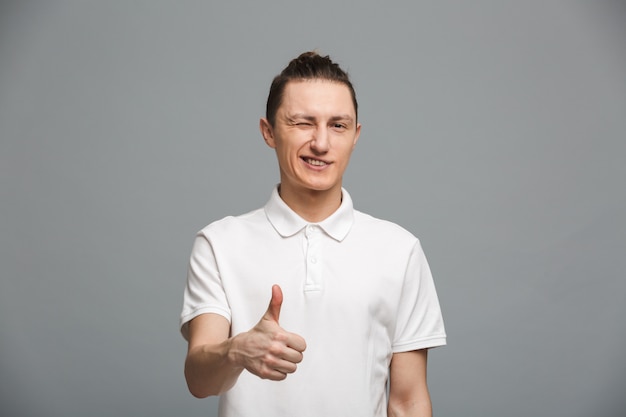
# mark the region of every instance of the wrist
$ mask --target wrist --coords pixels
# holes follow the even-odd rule
[[[230,338],[225,341],[225,351],[224,358],[227,363],[235,370],[241,370],[245,367],[243,357],[241,353],[241,341],[242,335],[238,334]]]

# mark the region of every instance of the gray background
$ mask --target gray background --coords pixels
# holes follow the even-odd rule
[[[274,154],[263,142],[257,127],[271,79],[296,54],[315,47],[332,56],[352,74],[361,108],[362,134],[345,181],[358,209],[399,223],[420,237],[434,272],[449,334],[448,346],[431,352],[429,376],[436,416],[624,416],[626,383],[626,279],[626,163],[626,5],[620,1],[324,2],[185,2],[3,1],[0,6],[0,412],[4,416],[215,416],[216,399],[196,400],[187,393],[182,373],[186,346],[176,329],[193,234],[210,221],[256,208],[264,203],[278,178]]]

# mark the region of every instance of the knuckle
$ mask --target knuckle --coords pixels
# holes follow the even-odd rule
[[[270,368],[264,366],[259,370],[257,374],[260,378],[265,379],[271,379],[272,375],[272,372]]]
[[[273,340],[277,342],[283,343],[286,342],[288,336],[281,332],[275,332],[273,335]]]
[[[280,344],[275,344],[277,343],[270,345],[270,347],[268,349],[268,355],[265,356],[278,356],[282,355],[284,349],[282,345]]]
[[[263,358],[263,362],[264,366],[270,367],[274,366],[276,361],[274,355],[270,352],[269,352],[265,354]]]

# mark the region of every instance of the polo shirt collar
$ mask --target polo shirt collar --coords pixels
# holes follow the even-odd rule
[[[278,194],[278,185],[273,190],[270,198],[264,208],[267,218],[278,233],[285,238],[294,235],[311,223],[307,222],[289,207],[287,205]],[[341,241],[346,237],[350,230],[354,221],[353,204],[350,196],[346,190],[342,188],[342,202],[339,208],[327,218],[321,222],[316,224],[322,228],[327,234],[337,241]]]

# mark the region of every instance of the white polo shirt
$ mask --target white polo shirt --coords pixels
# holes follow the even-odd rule
[[[276,417],[386,416],[386,385],[392,353],[446,345],[446,337],[441,313],[431,273],[418,239],[401,227],[354,210],[349,194],[344,189],[341,207],[324,221],[314,224],[306,222],[284,203],[275,188],[265,207],[237,217],[227,217],[209,225],[198,233],[192,251],[181,319],[181,333],[187,338],[189,320],[203,313],[217,313],[230,321],[232,335],[247,331],[256,325],[268,307],[272,284],[280,284],[284,296],[279,323],[285,330],[299,334],[306,340],[307,348],[296,372],[280,382],[264,380],[244,371],[233,388],[221,396],[219,415],[223,417],[246,416]]]

